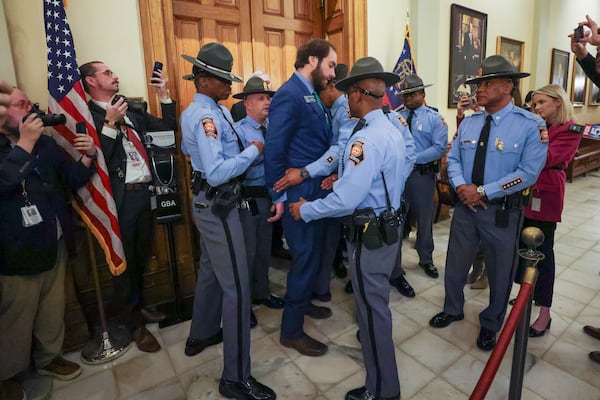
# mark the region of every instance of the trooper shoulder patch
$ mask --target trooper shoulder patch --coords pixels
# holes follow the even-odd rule
[[[361,163],[364,159],[364,142],[358,140],[353,142],[351,148],[349,156],[349,160],[354,163],[355,166]]]
[[[214,119],[210,117],[205,117],[201,119],[201,121],[206,137],[217,139],[218,135],[215,123],[214,124]]]
[[[518,177],[516,178],[503,184],[502,185],[502,190],[506,190],[505,191],[523,182],[522,178]]]
[[[447,127],[448,125],[446,121],[443,116],[440,115],[440,118],[443,125]]]
[[[403,126],[407,126],[408,124],[405,118],[399,114],[398,115],[398,119]]]
[[[540,126],[538,127],[540,138],[540,142],[543,144],[548,144],[549,142],[549,136],[546,127]]]

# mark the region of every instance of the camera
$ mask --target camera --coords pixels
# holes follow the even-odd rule
[[[578,42],[582,39],[584,34],[584,30],[583,25],[581,25],[574,29],[574,31],[573,36],[575,41]]]
[[[126,102],[128,106],[128,110],[134,112],[138,114],[145,114],[147,110],[147,103],[141,99],[136,99],[128,98],[120,94],[116,94],[111,102],[112,106],[123,97],[125,104]]]
[[[28,113],[22,118],[23,123],[31,114],[35,114],[42,120],[43,126],[51,126],[64,125],[66,122],[66,118],[64,114],[47,114],[39,108],[39,103],[34,103]]]

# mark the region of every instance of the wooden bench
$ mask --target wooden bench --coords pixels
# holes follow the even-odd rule
[[[573,178],[581,175],[585,176],[586,173],[600,168],[600,141],[583,137],[574,158],[568,166],[566,172],[568,182],[572,182]]]

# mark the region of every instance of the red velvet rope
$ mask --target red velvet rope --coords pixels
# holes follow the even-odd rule
[[[495,347],[470,397],[470,400],[483,400],[485,397],[494,379],[505,353],[510,343],[520,319],[529,299],[534,286],[530,283],[522,282],[516,301],[502,330]]]

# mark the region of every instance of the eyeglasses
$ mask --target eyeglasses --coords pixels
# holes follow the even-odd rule
[[[24,108],[25,106],[30,107],[34,104],[31,101],[27,100],[20,100],[20,101],[13,103],[10,104],[11,107],[15,107]]]
[[[101,72],[96,72],[96,74],[100,74],[105,75],[109,77],[110,77],[114,76],[114,72],[109,69],[106,70]]]
[[[380,99],[384,97],[383,95],[378,95],[371,92],[361,87],[357,84],[353,84],[352,87],[357,89],[353,91],[347,91],[346,93],[346,97],[349,97],[350,94],[357,91],[361,93],[362,94],[372,97],[376,99]]]

